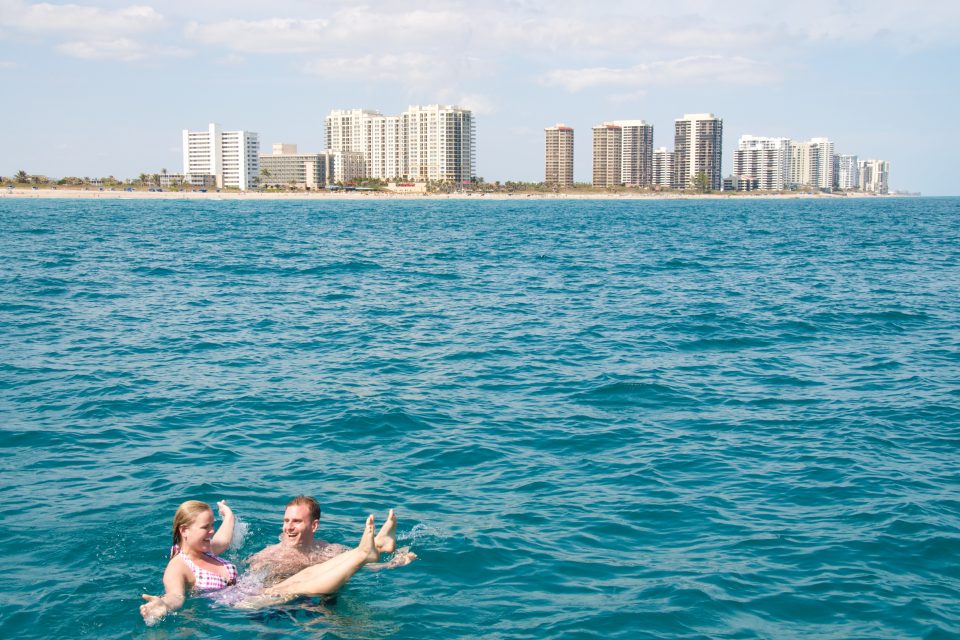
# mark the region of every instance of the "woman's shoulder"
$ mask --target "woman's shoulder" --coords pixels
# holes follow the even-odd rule
[[[166,567],[165,573],[179,574],[183,575],[188,573],[192,575],[192,571],[183,558],[182,554],[179,553],[170,558]]]

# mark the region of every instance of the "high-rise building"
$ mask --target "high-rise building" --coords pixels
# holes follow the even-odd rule
[[[626,186],[639,187],[648,187],[652,184],[653,142],[653,126],[642,120],[617,120],[612,123],[621,128],[621,175],[620,182]]]
[[[790,164],[790,139],[783,137],[764,137],[749,135],[742,135],[738,142],[738,148],[734,155],[734,164],[733,175],[739,178],[749,178],[757,180],[757,188],[763,190],[783,190],[787,184]]]
[[[345,151],[352,151],[365,152],[367,148],[368,130],[367,123],[371,118],[382,117],[379,112],[365,109],[345,109],[341,110],[332,110],[325,120],[325,140],[327,150],[336,152]]]
[[[652,163],[652,184],[661,187],[670,187],[673,183],[674,155],[674,151],[668,151],[666,147],[661,147],[653,150]]]
[[[653,160],[653,127],[642,120],[619,120],[605,123],[593,127],[593,186],[603,187],[622,185],[636,187],[647,187],[652,184]]]
[[[256,185],[259,174],[259,142],[257,133],[245,131],[223,131],[216,123],[210,123],[206,131],[196,131],[182,130],[184,173],[188,178],[192,176],[213,175],[217,188],[230,187],[246,190]]]
[[[404,162],[403,139],[401,125],[401,120],[399,116],[373,116],[365,119],[364,126],[364,135],[366,139],[366,170],[369,176],[384,180],[395,179],[404,175]]]
[[[594,187],[608,187],[621,185],[622,128],[612,123],[604,123],[604,124],[593,127],[593,162],[592,183]]]
[[[406,170],[404,177],[413,180],[427,180],[449,182],[459,185],[471,182],[474,176],[475,154],[475,137],[473,116],[470,110],[451,105],[430,105],[426,106],[410,106],[400,117],[405,138]]]
[[[472,111],[451,105],[431,105],[427,106],[412,106],[400,116],[386,116],[377,111],[362,109],[332,110],[326,119],[326,138],[327,150],[334,153],[362,153],[363,176],[386,180],[398,178],[452,182],[458,184],[470,181],[474,175],[475,161],[475,138]],[[352,164],[356,158],[344,155],[344,160]]]
[[[864,160],[859,162],[859,184],[861,191],[879,194],[887,194],[889,191],[889,162],[881,160],[874,160]]]
[[[572,188],[574,184],[574,129],[558,122],[555,126],[545,128],[545,184],[562,188]]]
[[[791,141],[790,146],[790,171],[788,185],[795,187],[815,188],[825,190],[832,190],[834,183],[833,170],[834,166],[833,155],[833,143],[827,138],[820,137],[811,139],[805,142]]]
[[[859,161],[857,155],[834,155],[834,184],[835,188],[843,190],[859,189]]]
[[[705,179],[704,186],[713,190],[720,190],[722,186],[721,164],[722,160],[722,133],[723,123],[721,119],[709,113],[687,114],[675,120],[675,153],[673,187],[682,189],[691,188],[697,184],[698,176],[703,175]]]

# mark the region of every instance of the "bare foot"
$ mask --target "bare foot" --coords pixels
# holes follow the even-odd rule
[[[403,566],[409,564],[418,558],[416,554],[410,550],[409,546],[405,546],[397,549],[394,555],[388,562],[374,563],[370,563],[366,564],[366,569],[374,571],[378,571],[382,569],[391,569]]]
[[[397,520],[393,509],[389,509],[387,518],[376,537],[375,542],[377,549],[382,553],[392,553],[396,548],[396,532]]]
[[[376,562],[379,558],[379,553],[377,550],[374,539],[374,517],[371,513],[367,519],[362,537],[356,549],[364,555],[364,562]]]

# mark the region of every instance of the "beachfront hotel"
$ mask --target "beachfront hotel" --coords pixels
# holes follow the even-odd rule
[[[593,185],[599,187],[617,186],[646,187],[652,185],[653,167],[653,126],[642,120],[620,120],[604,123],[593,127]]]
[[[203,184],[207,182],[207,177],[211,175],[217,188],[234,188],[246,190],[256,186],[259,174],[259,142],[257,133],[246,131],[224,131],[215,123],[210,123],[207,130],[194,131],[182,130],[182,145],[184,173],[187,182],[194,184]]]
[[[768,137],[749,135],[744,135],[739,138],[738,147],[734,154],[733,175],[739,178],[749,178],[757,181],[757,188],[761,190],[783,190],[786,186],[790,170],[791,148],[791,139],[784,137]]]
[[[561,188],[572,188],[574,184],[574,129],[558,122],[555,126],[545,128],[545,184]]]
[[[304,154],[298,153],[296,144],[274,143],[271,154],[261,154],[259,158],[261,169],[259,185],[277,187],[290,187],[310,190],[323,188],[332,184],[343,184],[365,177],[366,162],[362,153],[356,152],[335,152],[327,151]]]
[[[325,120],[327,150],[334,153],[361,153],[363,177],[387,180],[398,178],[409,180],[447,182],[457,184],[467,184],[473,180],[475,165],[475,139],[473,115],[470,110],[451,105],[414,105],[398,116],[388,116],[376,111],[365,109],[332,110]]]
[[[259,155],[261,186],[282,186],[304,189],[323,189],[327,183],[327,176],[331,174],[332,159],[328,153],[299,154],[295,144],[275,143],[272,147],[272,153]]]
[[[688,114],[675,120],[675,154],[673,180],[672,187],[680,189],[693,188],[698,175],[702,173],[706,176],[706,188],[719,191],[722,187],[721,169],[723,120],[710,113]]]

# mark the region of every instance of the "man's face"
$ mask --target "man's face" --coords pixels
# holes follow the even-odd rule
[[[318,527],[319,520],[311,520],[309,508],[304,505],[294,505],[286,508],[283,521],[283,528],[280,541],[284,546],[295,547],[308,545],[312,542],[314,534]]]

